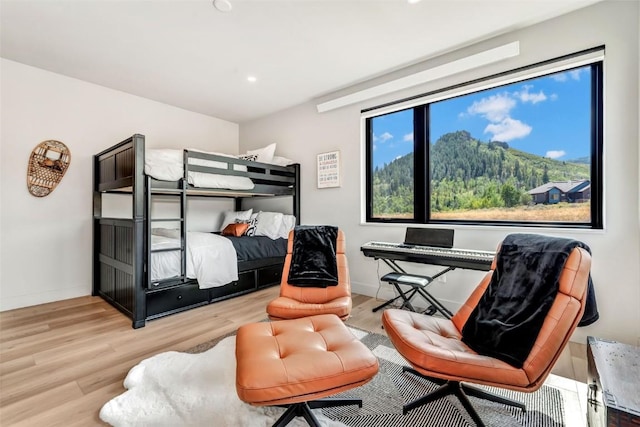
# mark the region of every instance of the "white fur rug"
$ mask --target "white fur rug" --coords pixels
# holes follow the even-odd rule
[[[173,351],[159,354],[144,360],[130,370],[124,382],[125,392],[106,403],[100,411],[100,418],[111,425],[119,427],[172,426],[267,427],[271,426],[285,410],[283,408],[269,407],[255,407],[242,402],[237,396],[235,388],[235,335],[223,340],[214,347],[203,353],[193,354],[182,353]],[[313,411],[324,427],[341,427],[345,424],[328,419],[318,410]],[[288,426],[295,427],[305,427],[309,425],[301,418],[297,418]]]

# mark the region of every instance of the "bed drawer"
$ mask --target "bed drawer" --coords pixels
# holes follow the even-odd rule
[[[257,284],[258,288],[279,284],[281,280],[283,268],[283,265],[276,265],[272,266],[263,268],[257,270]]]
[[[147,318],[156,317],[160,315],[169,314],[190,307],[197,305],[202,305],[207,303],[209,299],[209,290],[200,290],[197,284],[189,284],[178,287],[147,293]]]
[[[254,271],[239,273],[238,276],[238,281],[230,283],[224,286],[211,288],[210,290],[211,300],[216,300],[239,294],[248,292],[256,289],[256,285],[254,277]]]

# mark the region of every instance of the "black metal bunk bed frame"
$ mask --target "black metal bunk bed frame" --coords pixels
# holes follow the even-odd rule
[[[219,287],[200,289],[196,280],[186,278],[186,195],[235,198],[235,210],[241,210],[243,198],[256,197],[292,196],[293,212],[298,224],[300,216],[300,164],[283,167],[194,151],[184,150],[184,177],[178,181],[172,182],[156,180],[144,174],[145,136],[136,134],[131,137],[95,155],[93,167],[93,295],[100,296],[131,318],[133,328],[143,327],[146,321],[247,293],[280,283],[284,258],[267,258],[238,263],[238,281]],[[151,256],[151,228],[154,221],[180,222],[181,247],[177,248],[181,253],[181,277],[151,282],[149,275]],[[188,171],[250,177],[255,186],[253,190],[229,190],[192,187],[187,181]],[[102,196],[105,192],[132,194],[133,202],[131,218],[108,218],[102,216]],[[180,218],[166,219],[151,219],[151,201],[153,195],[174,195],[180,198]],[[193,158],[227,163],[226,169],[189,164]],[[234,165],[246,166],[247,172],[235,170]]]

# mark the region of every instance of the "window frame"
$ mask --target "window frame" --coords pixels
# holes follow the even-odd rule
[[[604,229],[603,210],[603,155],[604,143],[603,139],[604,67],[604,45],[594,48],[478,79],[414,96],[361,111],[362,117],[365,170],[364,177],[363,212],[365,222],[369,224],[384,223],[401,224],[495,226],[545,228]],[[432,219],[430,210],[431,198],[429,147],[429,105],[436,102],[536,78],[584,66],[591,66],[591,137],[590,148],[591,162],[590,169],[591,203],[590,222],[535,221],[473,220],[460,219],[452,220]],[[373,130],[372,121],[377,117],[412,108],[414,112],[414,152],[414,204],[413,219],[405,218],[381,218],[373,216],[373,173],[375,169],[373,163]]]

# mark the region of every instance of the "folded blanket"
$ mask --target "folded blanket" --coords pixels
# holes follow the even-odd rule
[[[336,256],[337,235],[338,229],[332,226],[297,226],[294,230],[293,253],[288,278],[288,283],[295,286],[306,287],[323,287],[338,285],[338,278]]]
[[[589,279],[587,291],[587,297],[585,305],[585,310],[580,322],[579,321],[578,327],[582,327],[590,325],[595,322],[599,319],[599,313],[597,307],[595,292],[593,282],[590,274]]]
[[[511,234],[506,237],[497,256],[497,265],[487,289],[472,312],[462,330],[462,340],[477,353],[497,358],[519,368],[523,365],[531,350],[546,316],[554,301],[559,287],[559,278],[569,255],[574,248],[580,247],[590,251],[584,243],[575,240],[532,234]],[[593,305],[590,309],[591,322],[597,320],[597,311],[593,297]],[[589,291],[593,296],[593,290],[591,285]]]

